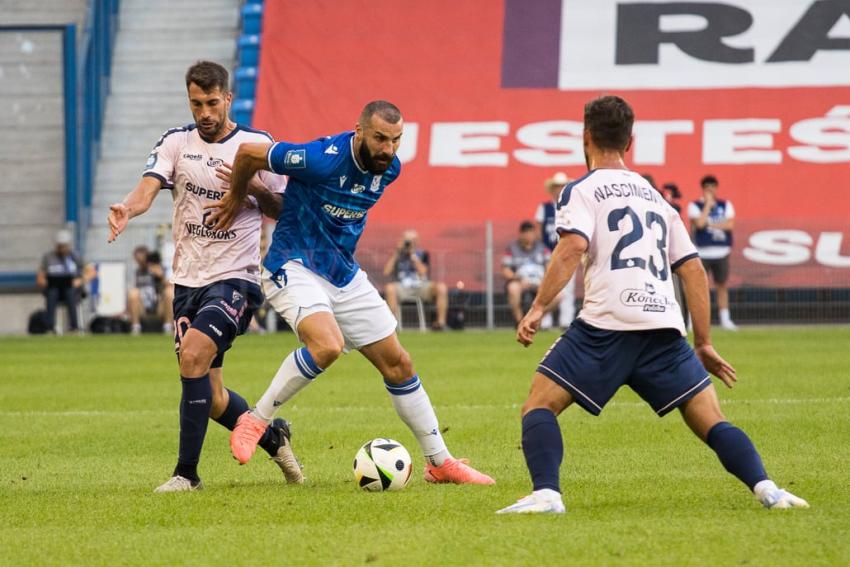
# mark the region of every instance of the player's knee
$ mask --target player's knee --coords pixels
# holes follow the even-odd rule
[[[185,377],[198,377],[206,374],[215,355],[214,351],[210,353],[204,348],[193,341],[185,341],[181,343],[179,358],[180,368],[181,374]]]
[[[435,285],[435,291],[437,296],[439,297],[443,296],[447,296],[448,292],[448,289],[445,283],[439,282],[433,285]]]

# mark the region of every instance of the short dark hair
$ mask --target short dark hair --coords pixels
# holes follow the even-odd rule
[[[628,103],[620,97],[612,95],[605,95],[589,101],[584,108],[584,126],[590,133],[593,141],[600,149],[624,150],[627,146],[631,137],[634,120],[634,112]]]
[[[187,90],[193,82],[207,94],[218,87],[222,92],[229,92],[229,73],[223,66],[215,62],[202,60],[197,62],[188,69],[185,76]]]
[[[719,185],[717,178],[713,175],[709,174],[704,176],[701,180],[700,184],[703,188],[707,185],[711,184],[712,185]]]
[[[401,111],[393,104],[384,100],[376,100],[368,103],[363,109],[359,118],[360,125],[366,125],[374,114],[378,114],[379,117],[390,124],[396,124],[401,118]]]
[[[525,220],[523,221],[522,221],[519,228],[520,232],[524,232],[535,229],[535,227],[534,223],[529,220]]]

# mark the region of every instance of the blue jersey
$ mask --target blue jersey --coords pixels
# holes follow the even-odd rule
[[[359,268],[354,256],[356,245],[364,229],[368,211],[379,199],[388,185],[396,179],[400,172],[400,162],[396,156],[387,171],[380,175],[373,174],[360,168],[354,157],[354,132],[350,131],[303,144],[280,142],[273,145],[268,154],[269,167],[273,172],[290,176],[284,198],[284,206],[278,218],[271,245],[264,261],[264,267],[274,274],[289,260],[297,260],[338,287],[343,287],[352,280]]]

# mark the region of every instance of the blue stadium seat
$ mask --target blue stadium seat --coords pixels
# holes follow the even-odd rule
[[[252,34],[256,35],[261,33],[261,27],[263,8],[263,3],[247,3],[241,8],[242,26],[242,30],[243,34]]]
[[[240,67],[257,67],[259,59],[259,52],[260,36],[256,34],[246,34],[239,37],[237,44],[239,53],[238,63]]]
[[[257,67],[238,67],[235,71],[235,89],[237,97],[241,99],[255,99],[256,86]]]
[[[239,124],[248,125],[252,125],[252,120],[254,105],[254,99],[240,99],[233,102],[231,110],[232,119]]]

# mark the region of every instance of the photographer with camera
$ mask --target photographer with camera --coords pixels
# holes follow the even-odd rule
[[[444,283],[429,281],[429,257],[428,252],[417,248],[418,234],[415,230],[409,229],[404,232],[396,249],[386,263],[383,272],[385,276],[390,276],[395,280],[387,284],[384,289],[385,298],[391,311],[400,317],[399,303],[406,301],[411,301],[418,298],[427,301],[436,303],[436,319],[431,327],[435,330],[441,330],[445,329],[448,306],[448,289]]]
[[[133,285],[128,292],[128,312],[131,324],[131,333],[138,336],[142,331],[142,319],[156,320],[164,333],[171,333],[173,316],[172,308],[173,292],[173,287],[166,279],[159,252],[151,252],[144,246],[139,246],[134,249],[133,256],[136,266]]]

